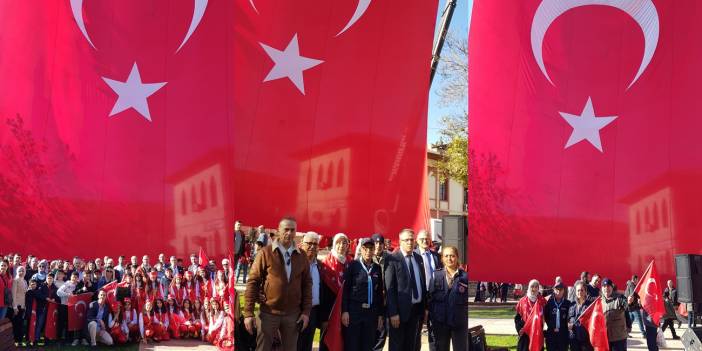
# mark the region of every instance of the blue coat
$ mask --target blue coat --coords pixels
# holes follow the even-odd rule
[[[468,320],[468,280],[467,273],[459,268],[457,275],[454,279],[452,285],[448,286],[445,269],[441,269],[434,272],[434,278],[429,293],[430,297],[429,304],[430,317],[433,323],[439,323],[454,328],[466,328]]]

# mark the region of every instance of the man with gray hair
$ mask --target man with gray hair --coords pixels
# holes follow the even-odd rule
[[[308,327],[299,334],[297,345],[297,351],[312,351],[315,329],[319,329],[321,336],[326,328],[333,303],[333,295],[330,289],[326,285],[321,282],[320,269],[321,263],[317,257],[320,238],[319,234],[312,232],[307,232],[303,237],[300,247],[304,252],[309,263],[309,267],[312,284],[312,308],[310,312]],[[324,344],[320,343],[320,350],[324,350]]]

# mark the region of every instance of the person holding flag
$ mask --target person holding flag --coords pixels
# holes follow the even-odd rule
[[[663,298],[661,282],[658,276],[654,261],[651,261],[634,290],[634,294],[630,299],[635,301],[639,299],[640,303],[642,316],[644,320],[645,330],[645,334],[649,350],[654,351],[658,351],[657,340],[657,329],[663,317],[666,313],[665,306]],[[629,303],[633,303],[631,300]]]
[[[543,308],[547,302],[539,292],[540,284],[538,280],[532,279],[528,285],[526,295],[519,300],[515,308],[516,312],[514,319],[515,321],[515,326],[519,336],[517,347],[517,351],[539,351],[543,349],[544,340],[543,329]]]
[[[587,326],[580,323],[580,319],[594,299],[588,296],[584,281],[580,281],[576,282],[573,288],[574,294],[574,301],[569,308],[568,317],[568,326],[571,351],[593,351],[593,348],[590,342]]]
[[[602,280],[600,297],[604,315],[606,320],[607,336],[609,343],[609,347],[611,351],[627,351],[627,341],[628,335],[631,331],[632,322],[628,313],[628,305],[634,301],[632,296],[627,299],[621,294],[614,293],[614,284],[611,279],[607,278]]]

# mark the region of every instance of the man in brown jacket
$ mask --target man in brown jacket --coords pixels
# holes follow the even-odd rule
[[[271,351],[275,332],[279,330],[281,335],[282,350],[296,351],[298,333],[307,327],[312,303],[312,282],[309,270],[309,263],[303,253],[295,246],[294,239],[296,231],[296,221],[291,218],[284,218],[279,222],[278,233],[278,238],[270,245],[263,248],[256,256],[249,273],[245,294],[245,304],[244,309],[245,327],[248,332],[253,334],[254,324],[254,306],[257,301],[260,305],[260,313],[257,322],[257,351]]]

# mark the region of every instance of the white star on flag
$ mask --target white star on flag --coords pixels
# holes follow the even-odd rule
[[[600,130],[615,120],[619,116],[596,117],[594,111],[591,99],[589,96],[587,102],[582,112],[579,116],[561,112],[559,113],[573,129],[573,130],[565,146],[567,148],[585,139],[601,152],[603,152],[600,137]]]
[[[126,82],[116,81],[102,76],[103,79],[118,96],[118,98],[109,116],[112,116],[130,108],[134,108],[138,112],[147,120],[151,122],[151,118],[147,100],[147,98],[164,86],[167,82],[151,83],[143,83],[136,62],[135,62],[129,75]]]
[[[268,55],[274,61],[274,66],[265,78],[263,82],[284,78],[288,78],[298,89],[304,95],[305,93],[303,72],[324,62],[325,61],[305,57],[300,55],[297,34],[295,34],[283,52],[262,43],[259,43]]]

